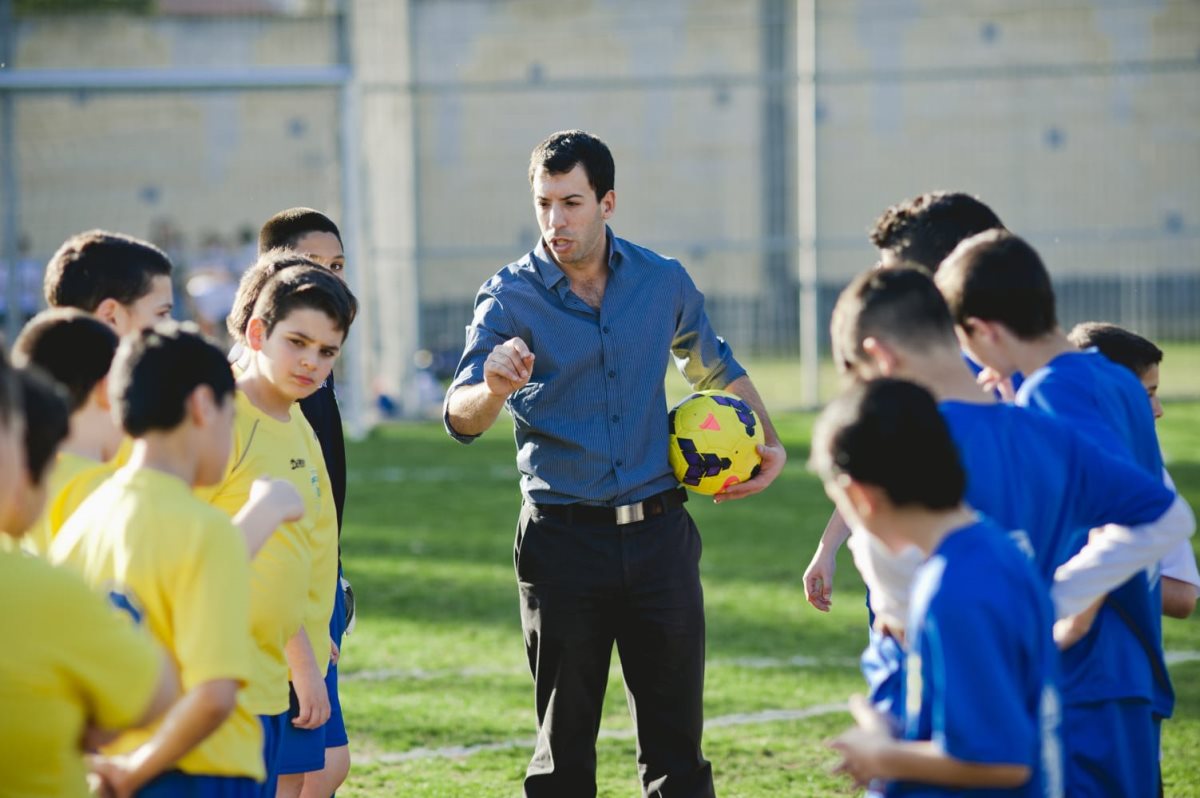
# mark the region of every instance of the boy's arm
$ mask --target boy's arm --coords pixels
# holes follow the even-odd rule
[[[91,768],[103,779],[118,798],[131,795],[151,780],[168,769],[220,727],[235,708],[239,682],[231,679],[218,679],[202,683],[187,693],[172,707],[151,739],[130,754],[116,757],[95,757],[91,762]]]
[[[1122,584],[1135,574],[1156,563],[1180,541],[1189,538],[1195,530],[1195,518],[1191,509],[1183,499],[1177,496],[1164,513],[1149,523],[1131,527],[1108,525],[1090,539],[1080,551],[1055,571],[1052,593],[1057,618],[1062,619],[1083,612],[1095,601]]]
[[[807,600],[815,608],[823,612],[830,611],[837,553],[852,533],[839,512],[835,508],[827,524],[803,578]]]
[[[912,782],[958,788],[1015,788],[1025,784],[1031,776],[1031,768],[1020,764],[987,764],[962,761],[949,756],[935,742],[895,740],[885,734],[855,727],[834,740],[831,746],[842,754],[843,760],[835,770],[848,773],[861,786],[875,779]]]
[[[316,660],[313,647],[305,629],[302,625],[297,632],[290,638],[285,647],[285,656],[292,674],[292,680],[299,704],[299,715],[291,721],[296,728],[309,729],[316,729],[325,723],[331,715],[331,708],[327,689]]]
[[[280,479],[256,479],[251,486],[248,500],[233,518],[234,525],[238,527],[245,539],[248,556],[252,559],[281,524],[301,520],[305,511],[304,501],[291,483]]]
[[[1186,619],[1194,612],[1197,602],[1197,588],[1188,582],[1164,575],[1161,577],[1163,614],[1169,617],[1180,619]]]

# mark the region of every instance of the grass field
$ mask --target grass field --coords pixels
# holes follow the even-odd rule
[[[496,429],[468,448],[453,443],[436,424],[386,426],[350,448],[351,479],[344,540],[345,567],[360,597],[360,624],[344,648],[342,699],[356,760],[343,797],[454,796],[477,798],[518,795],[534,732],[532,685],[524,660],[511,555],[519,499],[507,416]],[[766,494],[718,507],[697,498],[688,505],[704,535],[703,571],[708,625],[705,752],[714,765],[718,793],[724,796],[821,796],[854,794],[844,781],[829,774],[833,759],[823,743],[850,723],[840,704],[863,686],[855,663],[864,641],[863,587],[847,558],[839,562],[832,613],[823,616],[804,603],[801,575],[830,510],[817,481],[804,471],[812,415],[784,412],[776,420],[791,457],[785,472]],[[1184,655],[1171,667],[1179,697],[1176,719],[1166,725],[1164,758],[1168,797],[1200,795],[1200,620],[1165,621],[1166,648]],[[598,755],[601,796],[638,796],[631,726],[615,657]],[[1172,473],[1194,507],[1200,507],[1200,403],[1170,405],[1159,429]]]

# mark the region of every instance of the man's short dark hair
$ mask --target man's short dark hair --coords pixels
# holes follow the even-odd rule
[[[149,293],[153,276],[171,276],[172,265],[167,255],[153,244],[127,235],[99,230],[93,230],[69,237],[51,258],[47,266],[44,279],[44,291],[47,304],[53,307],[72,307],[93,313],[104,300],[110,298],[127,307]]]
[[[940,264],[961,241],[986,230],[1005,229],[1000,219],[985,203],[970,195],[959,192],[936,191],[923,194],[890,207],[877,220],[869,234],[872,244],[881,250],[892,250],[902,262],[936,272]]]
[[[258,240],[258,251],[260,255],[279,248],[293,249],[302,238],[309,234],[318,232],[331,233],[342,243],[339,228],[329,217],[311,208],[297,207],[279,212],[266,221],[260,229]]]
[[[860,275],[841,293],[834,308],[831,329],[832,346],[839,368],[849,370],[854,364],[864,361],[867,356],[861,345],[868,336],[893,341],[907,349],[918,350],[938,346],[956,347],[956,341],[953,324],[945,301],[926,271],[911,268],[873,269]]]
[[[1002,323],[1021,340],[1031,340],[1052,332],[1057,327],[1056,302],[1050,277],[1038,253],[1024,240],[1006,231],[995,230],[979,234],[961,243],[945,261],[935,277],[936,283],[946,300],[955,323],[969,330],[969,318]]]
[[[18,369],[14,372],[25,418],[24,441],[26,465],[30,481],[35,485],[41,485],[62,442],[69,435],[69,416],[68,401],[64,390],[48,376],[35,367]]]
[[[231,368],[223,353],[200,333],[199,328],[191,323],[164,322],[123,339],[115,357],[109,383],[109,392],[123,427],[130,436],[139,437],[153,431],[170,431],[179,426],[185,418],[187,400],[198,386],[208,385],[218,403],[233,395],[235,383]]]
[[[357,313],[357,300],[343,282],[326,270],[314,265],[288,268],[278,272],[265,284],[254,307],[252,316],[264,320],[268,337],[278,324],[297,309],[314,309],[325,313],[334,323],[336,329],[346,335]]]
[[[603,141],[581,130],[569,130],[555,133],[540,143],[532,152],[529,167],[529,178],[531,186],[538,172],[543,169],[552,174],[564,174],[570,172],[578,163],[582,166],[598,201],[614,188],[615,176],[615,164],[610,150]]]
[[[856,385],[832,402],[820,416],[814,430],[810,467],[826,481],[843,474],[860,483],[880,487],[894,505],[917,506],[933,510],[950,510],[962,503],[967,480],[954,441],[932,395],[922,387],[902,380],[878,379]]]
[[[14,365],[21,367],[31,364],[41,369],[65,389],[70,399],[70,412],[74,413],[86,405],[92,392],[108,373],[120,340],[110,326],[83,311],[73,308],[57,308],[41,312],[26,324],[13,347]]]
[[[295,252],[285,248],[277,248],[266,252],[242,275],[232,308],[226,320],[227,331],[235,341],[244,342],[246,329],[264,287],[275,275],[286,269],[297,267],[307,267],[320,268],[318,264]]]
[[[1108,359],[1127,368],[1140,378],[1153,366],[1160,364],[1163,359],[1163,351],[1148,339],[1115,324],[1104,322],[1085,322],[1076,325],[1068,335],[1069,341],[1081,349],[1095,347]]]

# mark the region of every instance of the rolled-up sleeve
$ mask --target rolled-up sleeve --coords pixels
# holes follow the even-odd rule
[[[443,407],[443,420],[445,428],[450,436],[462,443],[470,443],[480,436],[461,434],[452,427],[449,417],[449,400],[454,391],[463,386],[482,383],[485,360],[495,347],[512,337],[509,324],[501,303],[484,288],[476,297],[474,316],[471,323],[466,329],[466,341],[463,353],[450,386],[447,391]]]
[[[722,389],[747,372],[734,357],[732,350],[724,339],[717,335],[710,324],[704,305],[704,297],[685,270],[681,266],[678,270],[680,297],[676,329],[671,348],[678,369],[690,385],[696,390]]]

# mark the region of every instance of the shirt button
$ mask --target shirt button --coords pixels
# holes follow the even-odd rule
[[[618,423],[620,419],[620,416],[615,414],[611,416],[611,421],[614,423]]]
[[[610,327],[606,325],[602,327],[602,332],[606,334],[610,333]]]
[[[615,466],[620,467],[624,466],[623,465],[623,460],[618,458],[615,462]]]
[[[616,373],[613,369],[608,372],[608,377],[610,378],[614,378],[616,377]]]

